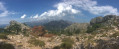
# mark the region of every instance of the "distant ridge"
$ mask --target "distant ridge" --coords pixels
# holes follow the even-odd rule
[[[47,23],[46,23],[43,25],[46,29],[51,31],[56,30],[54,31],[59,31],[64,29],[72,24],[72,22],[64,20],[59,20],[55,21],[51,21]]]
[[[0,24],[0,28],[3,28],[7,26],[9,24]]]

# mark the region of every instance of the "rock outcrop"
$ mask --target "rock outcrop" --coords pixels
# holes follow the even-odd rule
[[[92,19],[91,18],[90,24],[100,23],[103,22],[103,17],[100,16]]]
[[[113,15],[107,15],[103,17],[98,17],[94,18],[90,21],[90,25],[87,30],[89,31],[87,32],[93,32],[94,31],[99,32],[103,30],[104,31],[116,29],[119,29],[119,16]]]
[[[89,42],[90,40],[92,41],[87,44],[86,45],[83,43],[84,48],[87,49],[119,49],[118,45],[119,46],[118,42],[119,44],[118,40],[119,42],[119,32],[118,34],[119,30],[119,16],[113,15],[109,15],[102,17],[98,17],[94,18],[90,21],[90,25],[88,29],[88,30],[91,34],[91,37],[93,34],[93,37],[91,38],[89,38]]]
[[[99,23],[107,23],[107,24],[117,21],[115,22],[119,23],[119,16],[113,15],[107,15],[103,17],[101,17],[101,16],[93,18],[94,19],[91,19],[90,23],[91,25]]]

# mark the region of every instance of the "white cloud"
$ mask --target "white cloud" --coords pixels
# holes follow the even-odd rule
[[[25,14],[20,17],[23,19],[26,17],[26,14]]]
[[[2,13],[0,13],[0,17],[3,17],[8,15],[10,13],[8,11],[4,6],[2,2],[0,2],[0,11],[2,11]]]
[[[39,18],[40,20],[49,19],[49,20],[52,19],[56,19],[54,20],[61,19],[68,19],[73,17],[71,16],[78,16],[76,15],[80,16],[84,15],[83,16],[85,15],[81,12],[86,11],[87,11],[92,14],[95,15],[106,15],[110,14],[119,15],[119,13],[116,7],[115,9],[113,6],[99,6],[96,0],[62,0],[62,1],[58,3],[55,5],[53,6],[57,9],[53,10],[46,11],[40,15],[37,14],[37,15],[31,18]]]
[[[68,15],[72,15],[74,14],[81,13],[81,11],[76,9],[72,8],[72,5],[67,4],[63,3],[59,3],[53,6],[57,8],[56,10],[50,10],[41,14],[39,17],[41,19],[53,19],[58,18],[56,19],[61,18],[62,18]],[[69,17],[71,16],[67,16]]]
[[[37,14],[34,16],[30,16],[30,18],[38,18],[40,16]]]
[[[31,18],[38,18],[39,17],[37,13],[36,15]]]
[[[82,8],[84,10],[88,11],[93,14],[98,15],[105,15],[110,14],[119,15],[119,13],[116,7],[115,9],[113,6],[98,6],[98,5],[97,1],[91,0],[64,0],[63,2],[70,5],[74,6],[78,8]]]
[[[0,2],[0,8],[1,14],[0,12],[0,17],[4,17],[10,15],[11,14],[15,14],[15,12],[9,12],[4,5],[3,2]]]

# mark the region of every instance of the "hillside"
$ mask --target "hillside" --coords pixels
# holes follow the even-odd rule
[[[57,21],[51,21],[47,23],[44,24],[43,26],[44,26],[46,30],[53,32],[58,32],[63,30],[67,27],[73,23],[68,21],[63,20],[59,20]]]
[[[74,34],[77,33],[75,34],[81,33],[85,33],[87,29],[87,27],[90,25],[87,23],[75,23],[69,26],[64,29],[65,32],[69,32],[69,34]]]

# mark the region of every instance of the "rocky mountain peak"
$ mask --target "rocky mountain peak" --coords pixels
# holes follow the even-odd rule
[[[92,31],[101,32],[99,30],[103,31],[101,30],[105,31],[106,30],[111,30],[115,29],[115,30],[119,29],[119,16],[113,15],[107,15],[103,17],[101,17],[101,16],[93,18],[92,20],[91,18],[90,25],[88,28],[88,31],[86,32],[94,32]]]
[[[97,17],[96,17],[92,19],[91,18],[90,24],[101,23],[103,21],[103,17],[101,16]]]

